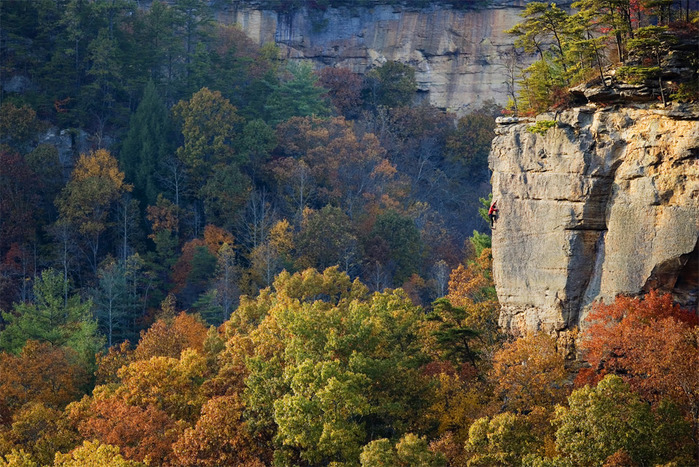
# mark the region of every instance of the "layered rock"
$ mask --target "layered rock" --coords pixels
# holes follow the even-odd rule
[[[512,62],[512,39],[504,32],[521,20],[520,16],[525,2],[516,0],[495,0],[473,10],[454,10],[442,5],[424,9],[413,9],[402,6],[381,5],[371,8],[331,8],[325,11],[301,10],[293,14],[284,14],[242,6],[224,8],[218,11],[218,20],[238,24],[247,35],[259,44],[274,42],[281,46],[284,57],[313,63],[315,67],[329,66],[344,67],[360,74],[391,59],[415,66],[419,89],[433,106],[462,112],[487,100],[505,104],[508,97],[508,77],[515,73]]]
[[[493,233],[493,272],[502,309],[500,324],[514,333],[538,330],[557,332],[581,325],[594,300],[610,301],[618,294],[639,294],[652,288],[671,292],[687,306],[696,307],[699,285],[699,108],[652,109],[648,106],[635,108],[598,108],[589,106],[541,116],[537,120],[555,120],[558,126],[537,133],[530,131],[536,124],[534,120],[501,119],[490,157],[494,198],[498,200],[500,215]]]

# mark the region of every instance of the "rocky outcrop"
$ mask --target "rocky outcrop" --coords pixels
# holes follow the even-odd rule
[[[420,93],[433,105],[461,113],[490,99],[504,105],[508,97],[508,68],[512,69],[512,39],[504,32],[521,20],[520,16],[525,2],[512,0],[495,0],[473,10],[454,10],[442,5],[424,9],[413,9],[403,6],[380,5],[372,8],[331,8],[324,11],[301,10],[293,14],[279,14],[246,6],[230,7],[218,10],[218,20],[238,24],[249,37],[259,44],[275,42],[281,47],[284,56],[291,59],[312,62],[316,67],[331,66],[347,68],[360,74],[391,59],[415,66]]]
[[[494,197],[498,200],[500,215],[493,232],[493,271],[501,308],[500,324],[515,334],[533,330],[560,332],[582,324],[591,304],[597,300],[609,301],[619,294],[640,294],[652,288],[674,293],[676,300],[696,308],[699,283],[699,108],[676,106],[661,110],[646,106],[618,108],[587,106],[537,117],[538,121],[556,121],[556,127],[544,130],[547,125],[524,119],[501,119],[493,142],[490,161]]]

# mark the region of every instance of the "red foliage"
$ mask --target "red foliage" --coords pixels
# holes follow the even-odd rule
[[[697,315],[673,303],[670,295],[658,295],[654,290],[643,298],[620,296],[610,305],[598,304],[587,320],[590,324],[581,343],[582,350],[591,367],[581,372],[575,382],[580,385],[597,382],[607,374],[618,374],[627,380],[633,388],[649,399],[657,399],[664,396],[694,404],[699,404],[699,380],[696,376],[696,370],[699,366],[699,349],[697,345],[699,320]]]
[[[362,102],[361,95],[363,80],[361,76],[347,69],[326,67],[318,72],[319,79],[318,84],[322,87],[328,90],[328,94],[333,104],[340,114],[348,116],[359,111]]]

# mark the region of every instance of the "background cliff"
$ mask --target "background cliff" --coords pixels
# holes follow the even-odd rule
[[[491,99],[501,104],[506,104],[515,75],[512,39],[504,31],[514,26],[519,20],[525,2],[514,0],[496,0],[484,4],[476,9],[456,10],[444,5],[434,5],[428,8],[417,9],[398,5],[379,5],[372,8],[329,8],[325,11],[301,9],[289,14],[261,9],[249,4],[241,6],[233,2],[227,6],[221,6],[216,14],[221,22],[238,24],[247,35],[259,44],[275,42],[282,48],[282,55],[287,58],[313,62],[315,67],[332,66],[346,68],[359,73],[392,59],[415,67],[420,94],[434,106],[460,112],[477,107],[486,100]]]
[[[593,301],[611,299],[618,294],[639,294],[652,288],[672,292],[679,302],[696,308],[699,283],[699,123],[699,108],[676,105],[670,111],[645,107],[599,108],[592,106],[566,110],[559,115],[547,114],[538,117],[539,121],[556,121],[556,126],[538,133],[530,131],[536,124],[530,119],[500,119],[490,157],[494,198],[498,200],[500,217],[493,232],[493,271],[501,306],[500,324],[516,334],[531,330],[559,331],[581,324]]]

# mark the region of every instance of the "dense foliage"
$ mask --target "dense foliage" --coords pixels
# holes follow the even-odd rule
[[[256,46],[236,28],[215,22],[206,2],[196,0],[154,1],[146,11],[130,0],[1,0],[0,212],[0,466],[283,465],[407,466],[516,465],[607,465],[696,462],[698,392],[692,371],[697,366],[697,318],[652,294],[642,301],[620,298],[612,305],[599,307],[582,342],[591,367],[580,373],[576,390],[559,341],[543,334],[506,339],[497,324],[499,309],[491,273],[491,249],[486,222],[477,215],[488,190],[486,160],[498,109],[488,105],[459,119],[429,105],[414,105],[415,73],[408,65],[389,62],[361,76],[336,68],[315,71],[302,64],[282,61],[274,45]]]
[[[682,52],[672,47],[675,43],[695,39],[698,32],[699,17],[688,1],[660,0],[618,0],[612,1],[580,0],[572,4],[571,12],[552,3],[540,2],[528,2],[522,15],[523,21],[508,31],[515,38],[513,51],[506,67],[513,110],[528,113],[538,113],[553,107],[561,108],[569,104],[570,98],[566,88],[579,83],[592,80],[603,86],[609,86],[615,79],[634,84],[650,84],[664,105],[672,98],[696,100],[699,96],[699,76],[696,71],[698,58],[695,52],[688,54],[690,64],[687,76],[679,76],[672,67],[679,62],[676,56]],[[537,59],[523,70],[518,63],[521,55],[534,55]],[[515,83],[520,85],[516,91]]]

